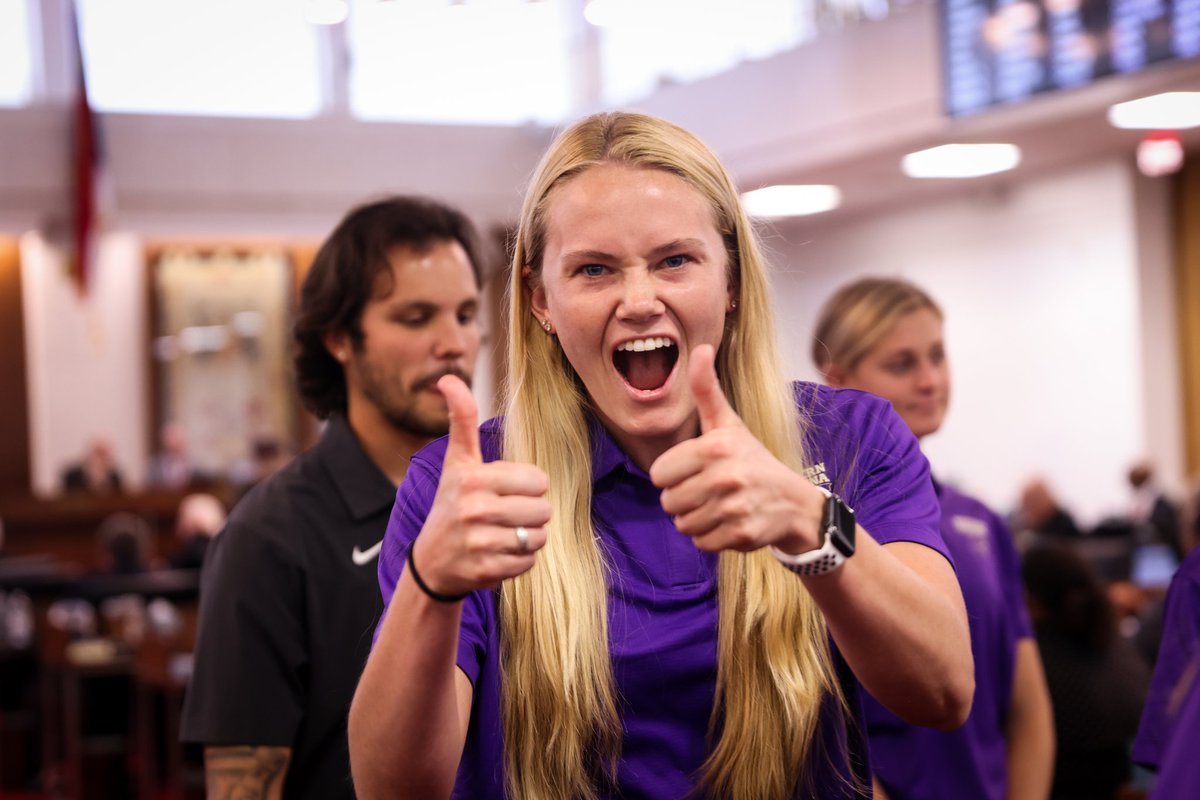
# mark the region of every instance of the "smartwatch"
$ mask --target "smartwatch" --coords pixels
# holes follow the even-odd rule
[[[820,527],[824,532],[823,547],[796,555],[785,553],[773,545],[769,546],[770,551],[785,567],[799,575],[808,576],[822,575],[837,569],[855,552],[856,519],[853,511],[840,497],[822,488],[826,496]]]

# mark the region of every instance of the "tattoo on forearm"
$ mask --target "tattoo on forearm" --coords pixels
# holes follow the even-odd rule
[[[205,772],[207,788],[206,794],[207,800],[273,800],[282,796],[282,785],[291,754],[291,748],[236,746],[232,747],[205,747]]]

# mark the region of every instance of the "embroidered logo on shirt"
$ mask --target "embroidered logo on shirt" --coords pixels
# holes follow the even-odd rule
[[[963,515],[952,515],[951,524],[956,531],[968,538],[975,549],[985,556],[989,554],[988,528],[987,523],[979,518]]]
[[[824,461],[804,469],[802,475],[815,485],[827,488],[831,488],[831,482],[827,475]]]
[[[361,550],[356,544],[351,555],[353,563],[357,566],[365,566],[377,557],[381,549],[383,541],[381,540],[365,550]]]

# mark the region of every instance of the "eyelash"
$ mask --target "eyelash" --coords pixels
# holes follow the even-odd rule
[[[670,269],[678,269],[695,260],[690,256],[685,254],[676,254],[665,258],[661,261],[662,265]],[[609,268],[602,264],[584,264],[578,268],[576,272],[587,277],[596,278],[601,277]],[[679,263],[673,265],[667,262],[678,261]],[[594,273],[589,270],[599,270]]]

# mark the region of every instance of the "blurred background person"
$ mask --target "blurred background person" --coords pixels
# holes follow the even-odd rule
[[[1082,532],[1071,513],[1061,506],[1044,479],[1036,478],[1028,482],[1022,489],[1019,504],[1015,515],[1014,524],[1020,531],[1030,533],[1036,536],[1071,538],[1082,536]]]
[[[203,476],[194,468],[188,450],[187,430],[178,422],[167,422],[161,427],[159,441],[160,449],[149,462],[147,476],[147,485],[154,488],[173,489],[181,489],[203,480]]]
[[[229,478],[239,498],[256,484],[276,473],[292,459],[292,452],[274,436],[263,434],[252,437],[249,447],[249,454],[232,465],[229,471]]]
[[[1188,666],[1175,689],[1170,710],[1171,716],[1167,740],[1164,745],[1159,774],[1151,795],[1151,800],[1192,800],[1200,789],[1200,758],[1196,757],[1196,746],[1200,739],[1200,659],[1196,659]]]
[[[127,512],[119,512],[106,516],[96,533],[98,571],[105,574],[124,575],[140,574],[150,569],[154,553],[154,533],[149,523],[142,516]]]
[[[200,569],[210,542],[225,525],[226,511],[224,504],[214,495],[203,493],[187,495],[178,507],[175,526],[176,548],[167,561],[173,569]]]
[[[1056,800],[1111,800],[1131,782],[1130,745],[1135,734],[1149,681],[1149,671],[1132,646],[1118,635],[1115,613],[1102,580],[1089,563],[1068,544],[1046,540],[1030,548],[1023,558],[1022,575],[1053,704],[1057,745],[1054,782],[1051,796]]]
[[[1168,737],[1171,704],[1188,668],[1200,659],[1200,547],[1195,547],[1195,539],[1190,535],[1185,538],[1191,548],[1171,581],[1163,607],[1160,641],[1151,681],[1133,749],[1133,761],[1154,770],[1159,769]],[[1184,531],[1200,531],[1200,487],[1187,504]],[[1200,783],[1195,788],[1200,792]]]
[[[956,731],[938,731],[906,724],[870,698],[867,704],[867,723],[878,796],[900,800],[970,798],[1035,800],[1048,797],[1053,769],[1054,735],[1048,690],[1021,588],[1019,560],[1006,522],[979,501],[935,479],[941,510],[941,532],[954,558],[969,617],[976,674],[974,705],[966,724]],[[827,301],[819,315],[812,344],[813,360],[829,385],[868,391],[888,400],[919,439],[934,433],[943,425],[952,386],[943,337],[943,312],[927,293],[913,284],[898,279],[866,278],[844,286]]]
[[[67,466],[62,473],[62,488],[68,492],[89,492],[99,494],[122,491],[123,485],[121,473],[115,462],[111,443],[103,437],[95,437],[90,443],[81,461]]]
[[[1128,479],[1133,495],[1129,515],[1140,544],[1161,544],[1169,547],[1178,560],[1182,560],[1185,554],[1180,529],[1180,510],[1157,482],[1153,465],[1148,461],[1141,461],[1129,469]]]

